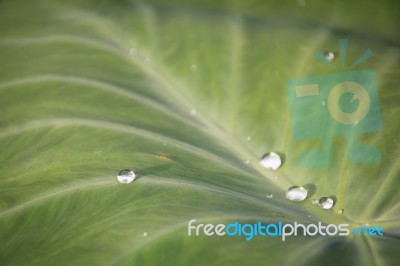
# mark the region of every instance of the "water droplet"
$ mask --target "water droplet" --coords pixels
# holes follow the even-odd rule
[[[277,180],[278,178],[278,176],[274,176],[274,179]]]
[[[286,198],[293,201],[302,201],[307,198],[307,193],[308,193],[306,189],[300,186],[294,186],[289,188],[286,194]]]
[[[332,198],[328,197],[323,197],[321,198],[320,198],[319,202],[319,206],[324,209],[328,210],[332,208],[334,204],[334,200]]]
[[[167,146],[168,144],[167,143],[163,143],[163,146]]]
[[[342,209],[340,209],[340,211],[339,209],[337,213],[339,214],[343,214],[344,210]]]
[[[147,237],[148,235],[147,231],[146,233],[145,231],[143,234],[143,237]]]
[[[193,116],[194,116],[198,113],[197,112],[195,109],[191,109],[190,111],[190,115]]]
[[[190,66],[191,71],[197,71],[197,65],[193,64]]]
[[[325,58],[328,62],[332,62],[334,58],[335,57],[333,52],[326,52],[325,54]]]
[[[135,176],[136,176],[134,172],[133,171],[128,169],[124,169],[119,172],[117,178],[120,183],[127,184],[135,180]]]
[[[147,64],[151,64],[151,60],[150,59],[146,57],[144,60],[144,63]]]
[[[324,101],[321,102],[323,107],[324,106],[326,105],[326,102]]]
[[[317,199],[313,199],[312,202],[313,205],[319,205],[319,201]]]
[[[252,137],[251,136],[247,136],[246,139],[248,142],[252,140]]]
[[[282,163],[281,158],[278,154],[274,152],[270,152],[262,156],[260,163],[263,167],[267,169],[276,170],[280,167]]]
[[[136,55],[137,51],[136,49],[132,47],[132,48],[129,49],[129,54],[132,55]]]
[[[272,199],[273,198],[273,194],[271,193],[267,193],[266,196],[267,198]]]
[[[247,160],[246,159],[245,164],[250,164],[250,160]]]

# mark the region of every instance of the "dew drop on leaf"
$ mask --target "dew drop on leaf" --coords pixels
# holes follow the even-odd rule
[[[317,199],[313,199],[312,201],[313,205],[319,205],[319,201]]]
[[[329,51],[330,52],[325,53],[325,57],[326,61],[331,62],[332,62],[335,56],[334,57],[334,53]]]
[[[289,188],[286,194],[286,198],[292,201],[302,201],[307,198],[307,193],[308,193],[306,189],[300,186],[294,186]]]
[[[340,211],[339,209],[337,213],[339,214],[343,214],[343,209],[340,209]]]
[[[266,196],[267,198],[272,199],[273,198],[273,194],[271,193],[267,193]]]
[[[327,210],[332,208],[334,204],[334,200],[330,197],[323,197],[321,198],[320,198],[319,202],[319,206],[324,209],[328,209]]]
[[[136,176],[134,172],[133,171],[128,169],[124,169],[119,172],[117,178],[120,183],[127,184],[135,180],[135,176]]]
[[[266,154],[261,157],[260,163],[264,168],[272,170],[276,170],[281,166],[282,162],[281,158],[278,154],[274,152],[271,152]]]
[[[143,237],[147,237],[148,235],[147,231],[146,233],[145,231],[143,234]]]

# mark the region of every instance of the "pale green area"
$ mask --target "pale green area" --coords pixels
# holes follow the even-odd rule
[[[0,8],[0,265],[363,265],[398,265],[400,248],[399,137],[400,65],[399,3],[395,1],[308,1],[305,7],[299,7],[295,1],[239,1],[235,3],[228,1],[142,1],[46,1],[2,0]],[[382,132],[363,135],[362,141],[378,148],[382,154],[381,165],[347,164],[345,138],[334,138],[333,169],[303,169],[298,166],[298,156],[306,149],[318,147],[318,141],[296,142],[291,135],[286,90],[286,79],[332,73],[332,69],[314,59],[316,51],[338,50],[337,38],[349,38],[348,63],[353,62],[369,47],[375,55],[355,69],[376,69],[383,128]],[[367,223],[384,227],[385,237],[331,238],[291,238],[283,243],[280,239],[258,237],[247,243],[243,237],[187,237],[187,223],[192,217],[201,222],[221,223],[259,221],[349,223],[353,226]],[[315,194],[302,203],[294,203],[283,198],[289,186],[315,184]],[[285,155],[284,165],[276,172],[261,169],[257,161],[267,151],[276,151]],[[311,199],[331,195],[338,199],[331,213],[312,205]],[[132,168],[140,178],[129,185],[120,185],[116,179],[118,170]],[[133,55],[128,52],[133,47],[138,51]],[[275,195],[271,200],[266,197],[267,192]],[[196,110],[197,116],[189,115],[192,109]]]

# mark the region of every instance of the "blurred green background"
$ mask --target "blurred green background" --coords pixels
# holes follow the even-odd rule
[[[0,265],[392,265],[398,265],[400,260],[399,128],[400,34],[400,1],[202,1],[64,0],[45,1],[1,0],[0,9]],[[333,138],[333,168],[305,169],[298,166],[299,155],[305,150],[318,147],[319,140],[296,142],[291,135],[289,110],[285,82],[291,78],[346,72],[349,68],[334,70],[315,60],[315,52],[333,51],[335,55],[334,64],[339,62],[338,38],[348,38],[347,63],[354,62],[368,47],[373,51],[374,57],[354,68],[376,70],[383,130],[362,135],[360,141],[378,148],[382,155],[381,164],[348,164],[345,137]],[[187,222],[194,218],[203,223],[256,222],[348,223],[352,226],[379,225],[384,228],[384,237],[292,237],[284,242],[277,238],[257,237],[247,242],[244,237],[188,237]],[[304,202],[296,203],[284,198],[289,186],[312,184],[316,190]],[[271,150],[283,154],[284,164],[276,171],[265,170],[257,164],[260,157]],[[312,199],[330,195],[337,199],[331,212],[312,205]],[[116,174],[126,168],[134,170],[138,179],[128,185],[117,183]]]

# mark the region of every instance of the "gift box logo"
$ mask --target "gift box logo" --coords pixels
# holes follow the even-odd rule
[[[343,136],[347,138],[347,160],[351,163],[379,163],[381,158],[380,152],[377,148],[359,141],[360,136],[364,133],[378,131],[382,129],[376,74],[375,70],[360,70],[319,76],[288,79],[287,84],[287,90],[289,103],[292,135],[296,141],[320,140],[320,150],[307,150],[302,153],[299,159],[299,166],[306,168],[328,168],[333,166],[332,149],[332,142],[334,137]],[[347,39],[340,39],[339,44],[342,66],[344,66],[346,55]],[[356,66],[372,56],[372,52],[368,48],[351,67]],[[336,69],[336,65],[328,61],[322,53],[318,52],[316,58]]]

